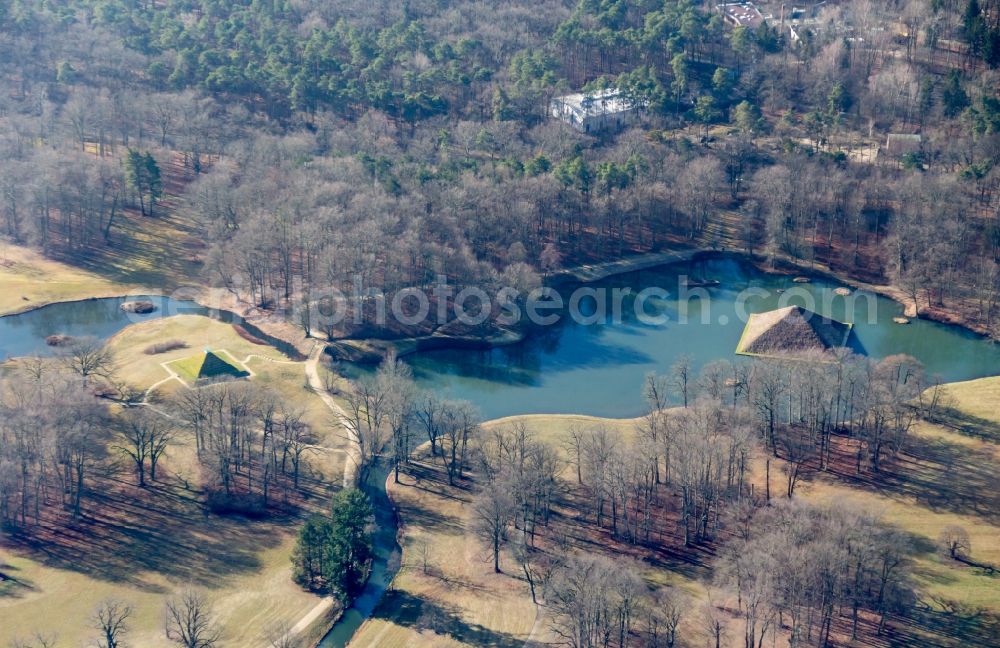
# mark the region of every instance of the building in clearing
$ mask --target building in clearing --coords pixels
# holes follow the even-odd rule
[[[592,93],[579,93],[555,97],[550,104],[550,115],[571,125],[578,130],[585,133],[595,133],[603,131],[615,131],[620,130],[633,122],[638,108],[632,100],[615,87]]]
[[[922,136],[918,134],[894,133],[888,133],[886,141],[885,150],[888,155],[895,157],[899,157],[909,154],[915,154],[921,152],[922,148]]]
[[[717,9],[721,14],[725,22],[735,27],[743,27],[751,29],[755,29],[761,26],[765,19],[763,15],[757,7],[752,2],[731,2],[717,5]]]
[[[746,325],[736,350],[736,354],[752,356],[784,357],[813,352],[822,352],[846,346],[852,325],[834,320],[817,314],[799,306],[790,306],[772,311],[751,315]]]

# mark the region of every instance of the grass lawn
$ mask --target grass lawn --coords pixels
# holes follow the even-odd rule
[[[137,388],[146,388],[168,377],[168,373],[161,365],[168,364],[182,376],[189,368],[185,362],[193,366],[204,355],[203,348],[211,349],[240,369],[248,356],[256,355],[279,361],[288,361],[286,357],[271,347],[254,344],[239,336],[230,324],[197,315],[181,315],[173,317],[158,318],[127,327],[114,336],[108,343],[115,355],[121,377]],[[145,354],[145,348],[167,340],[179,340],[185,343],[186,347],[159,354]],[[183,376],[193,384],[194,378],[190,376]]]
[[[971,536],[971,562],[1000,567],[1000,394],[1000,378],[987,378],[948,385],[946,411],[940,423],[921,422],[915,431],[899,464],[874,487],[848,478],[824,475],[803,486],[802,495],[816,501],[837,501],[848,499],[883,513],[884,519],[909,533],[915,550],[915,574],[928,600],[937,608],[979,611],[991,617],[1000,618],[1000,576],[980,567],[957,562],[942,554],[937,545],[938,536],[947,525],[963,526]]]
[[[272,347],[253,343],[240,336],[231,325],[210,318],[194,315],[180,315],[166,318],[158,318],[127,327],[110,339],[108,345],[114,351],[119,375],[137,389],[147,389],[153,385],[158,385],[151,395],[151,400],[158,400],[185,388],[177,379],[169,380],[170,375],[162,365],[167,362],[173,366],[178,361],[199,357],[202,349],[224,350],[227,357],[253,372],[253,383],[274,389],[284,397],[284,402],[297,404],[306,411],[306,419],[316,431],[331,428],[331,417],[328,409],[306,386],[304,363],[291,361]],[[144,351],[148,346],[167,340],[180,340],[186,343],[187,347],[149,356]],[[333,439],[334,447],[340,447],[340,441]]]
[[[319,445],[336,450],[346,448],[347,439],[335,432],[331,412],[306,385],[304,363],[291,361],[272,347],[252,343],[237,334],[232,325],[198,315],[181,315],[146,321],[123,329],[108,342],[115,355],[119,375],[135,388],[143,390],[156,385],[149,398],[152,402],[161,401],[188,388],[169,374],[162,365],[167,362],[172,367],[179,361],[200,356],[200,349],[225,349],[225,357],[254,372],[253,383],[274,390],[282,396],[282,402],[303,409],[303,420],[311,426]],[[184,341],[188,346],[161,354],[149,355],[143,351],[152,344],[174,339]],[[343,453],[333,452],[327,460],[331,469],[344,463]]]
[[[0,646],[37,628],[60,635],[59,646],[88,645],[93,636],[88,621],[96,603],[105,598],[118,598],[135,606],[129,645],[156,648],[169,646],[162,633],[164,599],[180,588],[192,586],[205,590],[224,629],[224,645],[266,648],[266,629],[279,622],[296,623],[320,601],[291,582],[290,556],[300,519],[290,516],[255,521],[236,516],[205,516],[197,489],[201,474],[192,443],[184,434],[163,459],[159,480],[144,492],[135,487],[126,465],[122,473],[101,481],[80,522],[52,524],[42,529],[38,538],[0,545],[1,570],[18,580],[0,585]],[[284,403],[300,407],[316,435],[318,448],[308,456],[308,500],[322,506],[342,477],[345,455],[335,451],[345,440],[332,432],[330,412],[318,397],[305,387],[304,363],[292,362],[270,347],[252,344],[238,335],[231,325],[198,316],[180,316],[146,321],[123,330],[109,342],[116,354],[119,374],[139,390],[161,383],[150,396],[156,401],[189,388],[169,376],[159,363],[191,356],[205,346],[227,349],[232,357],[255,372],[254,384],[276,389]],[[169,339],[184,339],[189,347],[151,356],[142,351],[151,344]]]
[[[94,273],[46,258],[39,253],[29,249],[5,243],[0,243],[0,285],[4,286],[0,293],[0,315],[11,314],[55,302],[100,297],[117,296],[141,291],[135,284],[107,279]]]
[[[214,519],[201,523],[201,513],[193,510],[185,520],[187,528],[183,533],[144,526],[142,532],[163,535],[159,543],[147,545],[150,560],[116,559],[110,556],[92,556],[94,563],[114,563],[106,568],[64,565],[60,560],[43,557],[46,550],[61,555],[62,547],[39,550],[39,555],[27,556],[20,548],[15,551],[0,546],[0,563],[21,584],[8,587],[7,595],[0,596],[0,646],[19,636],[28,637],[37,629],[59,636],[59,646],[91,645],[87,641],[97,637],[90,629],[89,617],[98,602],[109,597],[126,601],[136,609],[131,620],[130,645],[154,648],[171,646],[162,633],[164,599],[176,589],[193,584],[205,589],[224,628],[225,646],[266,646],[263,637],[268,627],[280,621],[296,622],[320,600],[291,583],[289,557],[294,541],[294,529],[280,524]],[[160,561],[165,554],[179,561],[172,566]],[[123,536],[119,541],[125,545],[131,541]]]
[[[164,599],[184,586],[205,590],[223,629],[224,645],[266,648],[266,631],[281,621],[293,625],[321,600],[291,582],[291,554],[299,521],[294,516],[255,521],[237,516],[205,515],[194,487],[200,474],[190,441],[172,446],[164,460],[159,481],[140,493],[126,471],[118,481],[104,482],[85,507],[86,515],[78,523],[44,525],[35,539],[0,546],[0,561],[4,572],[18,580],[0,591],[0,645],[38,629],[59,635],[59,645],[87,645],[92,636],[89,618],[98,602],[107,598],[121,599],[135,608],[131,622],[130,645],[154,648],[169,647],[162,633]],[[315,496],[324,498],[331,492],[318,485],[337,482],[344,466],[337,455],[324,453],[310,456],[310,475],[318,479]]]

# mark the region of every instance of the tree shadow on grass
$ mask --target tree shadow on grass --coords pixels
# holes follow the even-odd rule
[[[927,646],[939,646],[947,648],[966,648],[976,646],[1000,646],[1000,617],[996,613],[979,608],[950,604],[945,601],[943,606],[931,606],[921,605],[909,611],[905,617],[892,624],[891,631],[887,636],[889,646],[904,648],[923,648]]]
[[[436,498],[449,499],[464,505],[469,501],[461,496],[465,494],[457,487],[447,486],[447,478],[444,471],[439,464],[440,458],[433,459],[438,465],[430,464],[428,456],[423,460],[410,462],[401,473],[399,486],[403,491],[418,490]],[[429,507],[419,499],[414,497],[401,497],[398,502],[401,517],[407,524],[426,529],[433,533],[437,532],[452,535],[462,535],[465,531],[463,521],[455,517]]]
[[[386,593],[372,617],[420,632],[429,631],[444,636],[448,636],[466,644],[475,646],[499,648],[521,648],[524,644],[524,640],[506,633],[498,632],[463,619],[459,608],[439,604],[414,596],[409,593],[396,590]]]
[[[907,440],[906,449],[891,461],[884,461],[879,474],[866,469],[857,475],[853,458],[856,449],[840,448],[841,460],[835,461],[830,472],[844,481],[888,497],[905,496],[914,498],[919,504],[932,510],[977,516],[990,523],[1000,523],[1000,477],[995,458],[987,449],[976,449],[940,438],[913,436]],[[838,439],[838,444],[845,445],[844,439]]]
[[[959,433],[963,435],[991,442],[1000,443],[1000,426],[997,422],[972,415],[952,407],[938,407],[930,421]]]
[[[652,527],[657,530],[648,540],[639,537],[634,543],[614,535],[609,527],[610,517],[598,528],[586,496],[577,489],[570,489],[560,498],[548,524],[543,533],[553,538],[557,538],[567,547],[588,554],[608,554],[614,556],[626,556],[679,574],[694,581],[710,575],[710,565],[714,557],[714,549],[710,543],[685,547],[683,541],[683,534],[678,525],[679,513],[670,505],[664,506],[662,502],[654,507],[656,518]]]
[[[32,582],[20,577],[18,573],[20,570],[12,565],[7,564],[0,562],[0,599],[9,598],[20,598],[32,591],[36,589]]]
[[[100,580],[124,583],[155,594],[165,592],[157,576],[164,576],[191,586],[218,587],[228,578],[255,572],[262,568],[260,552],[278,546],[292,529],[293,518],[287,517],[262,521],[235,516],[207,515],[194,494],[179,487],[158,485],[142,490],[109,480],[102,485],[103,492],[91,493],[85,502],[84,512],[78,519],[69,519],[61,513],[42,519],[39,524],[9,536],[8,543],[13,550],[47,566],[79,572]]]
[[[409,524],[426,529],[432,533],[444,533],[450,535],[462,535],[465,531],[463,524],[458,520],[451,516],[442,515],[439,511],[423,506],[418,502],[408,501],[400,505],[401,517]]]

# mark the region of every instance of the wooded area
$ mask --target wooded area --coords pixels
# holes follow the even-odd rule
[[[455,413],[471,406],[437,401],[430,394],[393,399],[392,394],[415,394],[392,366],[360,388],[380,420],[401,422],[382,425],[381,448],[412,447],[422,435],[431,448],[425,461],[411,467],[408,451],[395,467],[428,478],[427,465],[439,462],[450,487],[475,485],[468,527],[483,549],[483,569],[514,574],[527,581],[534,602],[542,601],[555,634],[572,648],[690,645],[692,626],[722,642],[735,613],[745,636],[739,645],[755,648],[779,636],[793,644],[824,646],[848,640],[878,641],[890,619],[910,624],[915,597],[909,536],[849,502],[820,507],[795,497],[798,480],[818,474],[853,475],[879,482],[883,465],[895,461],[919,418],[934,418],[941,406],[938,389],[927,382],[918,363],[902,355],[877,361],[846,355],[833,362],[755,360],[752,364],[713,363],[695,376],[684,358],[666,375],[648,375],[645,390],[648,410],[628,436],[597,424],[572,426],[560,447],[531,431],[526,423],[459,424]],[[712,589],[719,600],[695,605],[683,589],[654,586],[640,574],[664,559],[676,570],[710,567]],[[963,531],[957,528],[942,539],[944,552],[963,545]],[[683,638],[676,633],[685,618],[689,634]]]
[[[187,251],[205,264],[201,280],[233,288],[251,303],[297,308],[305,291],[397,291],[445,275],[455,287],[509,285],[524,277],[523,263],[545,273],[555,261],[601,260],[669,244],[738,249],[825,263],[840,272],[875,281],[892,281],[923,310],[945,310],[986,331],[995,327],[998,278],[997,132],[1000,116],[995,90],[996,3],[970,1],[830,2],[794,44],[773,24],[758,30],[728,29],[708,5],[685,0],[666,2],[515,3],[493,8],[469,2],[265,4],[76,2],[47,5],[9,1],[1,5],[4,94],[0,100],[5,234],[64,258],[98,260],[129,234],[115,226],[133,206],[151,219],[173,210],[192,216],[208,249]],[[547,99],[560,92],[613,84],[645,107],[639,125],[616,138],[586,136],[544,117]],[[887,133],[920,133],[920,148],[898,154],[883,144]]]

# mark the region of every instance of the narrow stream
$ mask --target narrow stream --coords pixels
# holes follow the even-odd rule
[[[386,492],[386,484],[389,474],[388,467],[381,464],[370,472],[368,479],[362,487],[371,499],[375,516],[376,530],[374,536],[374,556],[371,573],[362,592],[320,643],[319,648],[342,648],[347,645],[360,626],[371,616],[400,566],[401,549],[397,542],[397,522],[395,510]]]

